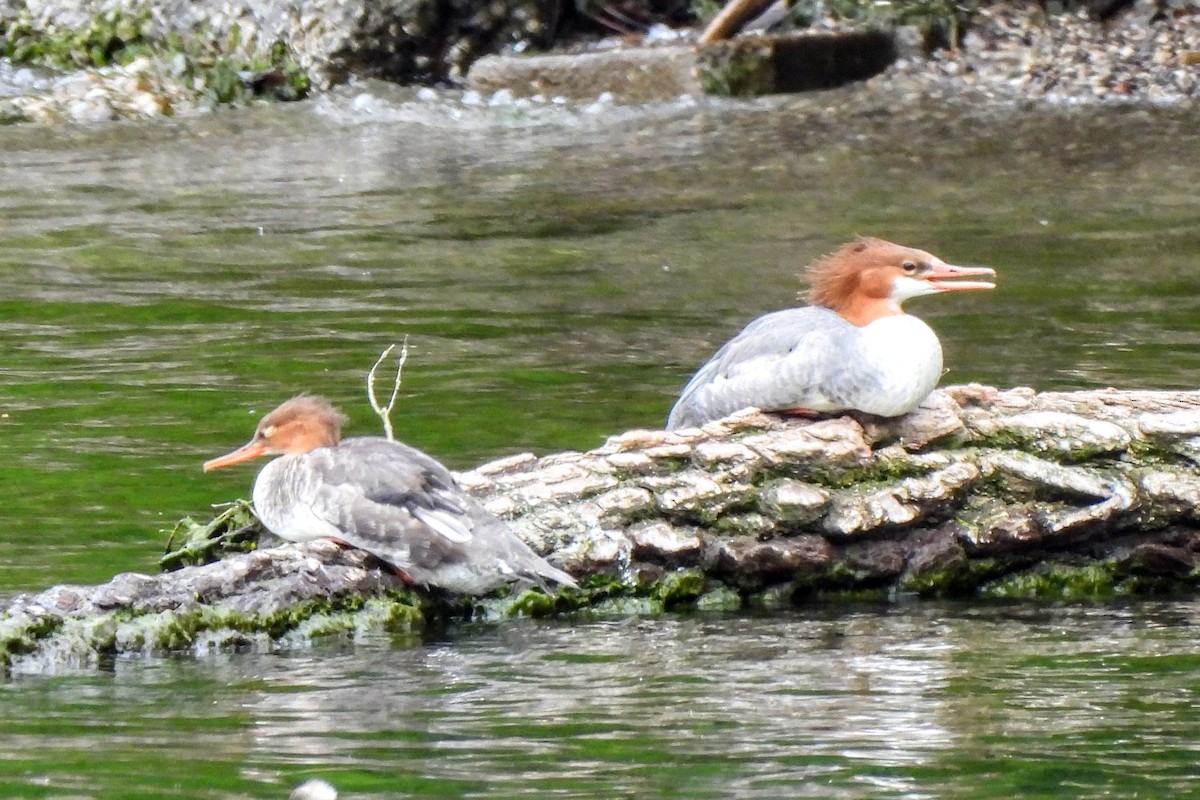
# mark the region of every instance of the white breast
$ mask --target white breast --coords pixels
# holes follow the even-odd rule
[[[282,456],[267,464],[256,478],[252,495],[255,512],[266,527],[273,533],[287,540],[301,542],[328,537],[337,538],[341,532],[336,526],[326,520],[313,505],[321,500],[315,486],[316,477],[306,472],[303,462],[296,456]]]
[[[872,371],[878,380],[864,382],[864,395],[856,399],[854,407],[865,412],[882,416],[898,416],[916,408],[937,385],[943,370],[942,352],[939,340],[931,328],[918,318],[905,314],[881,318],[861,329],[861,363],[854,368]]]

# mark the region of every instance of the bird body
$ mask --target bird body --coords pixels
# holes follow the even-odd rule
[[[450,471],[429,455],[407,445],[378,437],[340,438],[340,416],[326,401],[303,395],[288,401],[262,419],[252,440],[240,449],[204,464],[206,471],[245,461],[264,454],[279,454],[256,477],[252,497],[255,511],[267,529],[286,540],[300,542],[326,537],[368,552],[396,568],[414,583],[470,594],[483,594],[513,581],[535,582],[545,588],[549,582],[576,587],[571,576],[547,563],[477,501],[460,488]]]
[[[994,284],[946,280],[967,275],[995,274],[988,268],[950,266],[928,253],[875,239],[863,239],[840,250],[813,266],[813,305],[774,312],[755,319],[725,345],[696,373],[683,390],[668,419],[667,429],[698,426],[750,406],[768,411],[828,413],[853,410],[886,417],[900,416],[916,408],[936,385],[942,373],[942,349],[936,334],[922,320],[904,313],[899,305],[910,297],[955,290],[992,288]]]

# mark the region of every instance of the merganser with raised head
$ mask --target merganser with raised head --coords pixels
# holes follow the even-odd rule
[[[571,575],[550,565],[472,497],[463,491],[447,468],[420,450],[380,437],[341,438],[342,415],[330,403],[318,397],[303,395],[290,399],[262,418],[252,439],[241,448],[204,463],[205,472],[268,455],[280,455],[261,470],[254,483],[252,498],[256,515],[271,532],[296,543],[324,537],[369,552],[396,569],[411,582],[467,594],[484,594],[512,581],[534,582],[546,590],[548,582],[578,588]]]
[[[992,282],[952,280],[966,276],[994,275],[992,268],[949,265],[927,252],[872,238],[858,239],[810,266],[810,306],[781,310],[755,319],[718,351],[690,380],[669,415],[667,430],[701,425],[748,407],[793,414],[857,411],[884,417],[896,417],[914,410],[935,387],[942,374],[942,350],[936,334],[921,320],[903,312],[901,304],[909,298],[952,291],[993,289]]]

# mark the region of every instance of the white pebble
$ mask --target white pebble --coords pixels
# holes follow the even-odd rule
[[[338,792],[334,786],[328,782],[321,779],[312,778],[305,781],[296,787],[289,795],[289,800],[337,800]]]
[[[507,88],[502,88],[491,95],[488,101],[488,106],[505,106],[513,104],[514,98],[512,91]]]

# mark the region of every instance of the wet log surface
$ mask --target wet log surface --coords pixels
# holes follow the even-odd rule
[[[577,576],[584,588],[549,598],[532,589],[480,600],[410,589],[364,554],[323,542],[268,548],[161,575],[123,574],[98,587],[61,586],[13,599],[0,616],[0,667],[19,672],[97,665],[119,654],[297,646],[322,636],[417,635],[448,620],[556,613],[652,613],[670,609],[763,607],[903,596],[987,598],[1073,598],[1190,591],[1200,582],[1196,554],[1200,547],[1200,392],[1102,391],[1047,393],[968,386],[938,390],[917,412],[896,420],[841,417],[813,421],[781,418],[749,411],[696,430],[627,432],[588,452],[514,456],[461,475],[462,482],[531,544]]]

